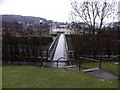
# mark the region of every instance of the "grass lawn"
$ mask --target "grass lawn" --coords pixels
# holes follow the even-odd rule
[[[2,89],[2,67],[0,65],[0,89]]]
[[[2,70],[3,76],[3,83],[2,81],[3,88],[117,88],[118,86],[118,84],[116,80],[104,80],[97,78],[91,76],[85,73],[81,72],[70,72],[65,70],[61,68],[62,69],[52,68],[43,68],[32,66],[3,66]]]

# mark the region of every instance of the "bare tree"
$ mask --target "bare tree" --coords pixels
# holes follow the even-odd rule
[[[93,55],[96,53],[95,50],[95,46],[96,42],[95,37],[95,32],[99,33],[98,34],[98,43],[97,43],[100,47],[99,43],[100,45],[100,37],[101,29],[102,31],[103,27],[106,27],[108,23],[113,21],[115,19],[116,15],[117,8],[115,6],[117,3],[114,1],[109,2],[105,0],[100,0],[102,1],[96,0],[91,0],[82,2],[75,1],[71,3],[72,7],[72,12],[71,10],[72,14],[71,12],[72,16],[72,19],[76,21],[77,22],[83,22],[88,25],[89,29],[89,32],[92,33],[93,37],[92,39],[92,43]]]
[[[101,1],[93,0],[88,0],[90,1],[85,1],[81,3],[77,1],[71,3],[72,7],[72,19],[73,19],[79,22],[83,22],[87,24],[89,27],[89,31],[90,29],[94,37],[95,33],[95,29],[98,28],[99,28],[99,32],[100,31],[102,27],[107,26],[105,25],[109,22],[107,21],[111,22],[114,19],[116,14],[115,11],[116,13],[116,9],[115,7],[116,3],[117,2],[113,1],[111,3],[106,1],[106,0]]]

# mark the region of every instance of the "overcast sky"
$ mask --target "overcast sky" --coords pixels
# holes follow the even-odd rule
[[[18,15],[31,16],[35,16],[45,18],[51,20],[64,22],[69,21],[68,18],[69,20],[70,14],[70,8],[71,8],[70,4],[70,0],[0,0],[0,14],[14,14]]]
[[[67,22],[65,21],[69,22],[71,20],[70,17],[71,8],[70,1],[74,1],[72,0],[0,0],[0,14],[14,14],[18,15],[31,16],[35,16],[45,18],[49,20],[52,20],[62,22]],[[118,1],[120,0],[115,0]],[[79,0],[81,1],[83,0]]]

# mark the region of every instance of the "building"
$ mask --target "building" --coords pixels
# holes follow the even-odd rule
[[[51,31],[50,29],[50,34],[57,34],[57,32],[63,32],[67,35],[75,34],[73,33],[75,32],[71,30],[68,24],[61,24],[59,25],[55,26],[57,25],[52,26]]]
[[[82,22],[77,23],[73,22],[71,24],[71,30],[74,31],[75,34],[84,35],[82,34],[89,33],[89,26],[86,24]]]
[[[13,22],[2,22],[2,32],[3,36],[6,32],[8,33],[12,36],[19,37],[26,35],[25,34],[23,30],[24,29],[22,24],[21,23]]]

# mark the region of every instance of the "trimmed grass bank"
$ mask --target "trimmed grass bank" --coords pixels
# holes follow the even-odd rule
[[[2,70],[3,78],[3,83],[2,81],[3,88],[117,88],[118,86],[117,80],[104,80],[97,78],[91,76],[85,73],[81,72],[70,72],[65,70],[61,68],[62,69],[52,68],[43,68],[32,66],[3,66]]]

